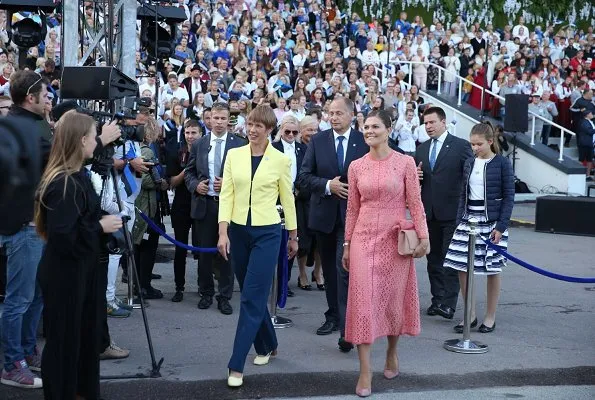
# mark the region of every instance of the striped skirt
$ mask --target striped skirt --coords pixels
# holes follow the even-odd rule
[[[470,200],[468,203],[467,211],[463,217],[461,223],[457,226],[447,252],[443,266],[465,272],[467,271],[468,263],[468,253],[469,235],[470,227],[468,222],[471,217],[477,220],[477,231],[481,237],[488,238],[495,227],[496,223],[487,220],[485,214],[484,201],[474,201]],[[475,244],[474,265],[475,274],[489,275],[500,273],[506,264],[506,258],[491,249],[478,237]],[[502,235],[501,239],[498,245],[502,250],[506,250],[508,243],[508,229]]]

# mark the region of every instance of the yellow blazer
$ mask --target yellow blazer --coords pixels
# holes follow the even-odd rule
[[[251,150],[249,144],[241,147],[230,149],[227,154],[224,167],[223,180],[219,201],[218,222],[233,222],[240,225],[247,225],[248,209],[251,209],[251,220],[252,226],[263,226],[277,224],[281,222],[276,206],[279,198],[283,208],[285,217],[285,229],[290,230],[297,229],[297,222],[294,197],[292,190],[291,167],[291,160],[276,149],[269,143],[252,180]]]

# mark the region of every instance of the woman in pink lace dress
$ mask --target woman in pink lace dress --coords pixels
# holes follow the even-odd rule
[[[349,170],[349,191],[345,235],[343,267],[350,272],[346,324],[346,340],[358,345],[360,364],[360,374],[355,393],[364,398],[371,394],[370,346],[378,337],[388,336],[388,345],[384,374],[388,380],[398,376],[397,342],[400,335],[405,334],[413,336],[420,334],[420,315],[417,282],[413,258],[424,255],[429,244],[425,212],[421,201],[420,188],[414,158],[390,150],[388,143],[390,116],[384,111],[372,111],[364,122],[364,134],[366,142],[370,147],[370,153],[351,164]],[[420,243],[413,256],[404,257],[397,253],[398,226],[406,217],[406,208],[409,208]]]

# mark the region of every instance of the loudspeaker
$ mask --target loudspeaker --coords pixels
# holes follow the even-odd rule
[[[165,6],[157,6],[149,4],[144,4],[137,8],[137,19],[142,21],[146,20],[155,23],[155,16],[157,16],[158,21],[165,21],[169,25],[181,23],[188,19],[183,9],[172,6],[167,7]]]
[[[583,197],[549,196],[537,197],[536,208],[536,220],[535,231],[542,232],[590,236],[595,236],[595,198]]]
[[[65,99],[106,100],[113,100],[128,97],[137,97],[138,87],[138,83],[114,67],[98,67],[84,66],[82,67],[64,67],[62,72],[61,91],[61,97]]]
[[[521,94],[507,94],[505,97],[505,107],[504,126],[504,130],[510,132],[528,132],[528,112],[529,96]]]

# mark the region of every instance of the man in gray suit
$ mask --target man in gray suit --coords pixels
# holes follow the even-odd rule
[[[192,195],[191,206],[191,217],[194,222],[193,228],[197,233],[197,242],[200,247],[211,248],[217,246],[218,236],[218,222],[219,196],[223,178],[223,169],[228,149],[240,147],[246,144],[245,140],[228,132],[229,110],[227,103],[216,102],[211,109],[211,133],[202,137],[193,144],[184,177],[185,183]],[[229,302],[232,296],[234,283],[233,271],[229,262],[224,260],[219,254],[201,253],[199,257],[199,290],[201,298],[198,304],[198,309],[207,309],[212,305],[215,292],[213,274],[214,269],[218,269],[219,273],[218,287],[219,291],[217,298],[219,311],[226,315],[232,314],[233,310]]]
[[[427,268],[431,287],[432,303],[427,310],[427,315],[438,315],[451,320],[454,315],[458,298],[459,286],[458,273],[453,269],[443,267],[444,258],[456,227],[456,219],[459,199],[463,184],[463,169],[465,161],[473,155],[469,142],[450,134],[446,129],[446,116],[444,110],[439,107],[428,107],[424,113],[424,121],[426,130],[431,139],[420,145],[417,149],[415,157],[422,188],[421,193],[428,224],[431,250],[427,257]]]

